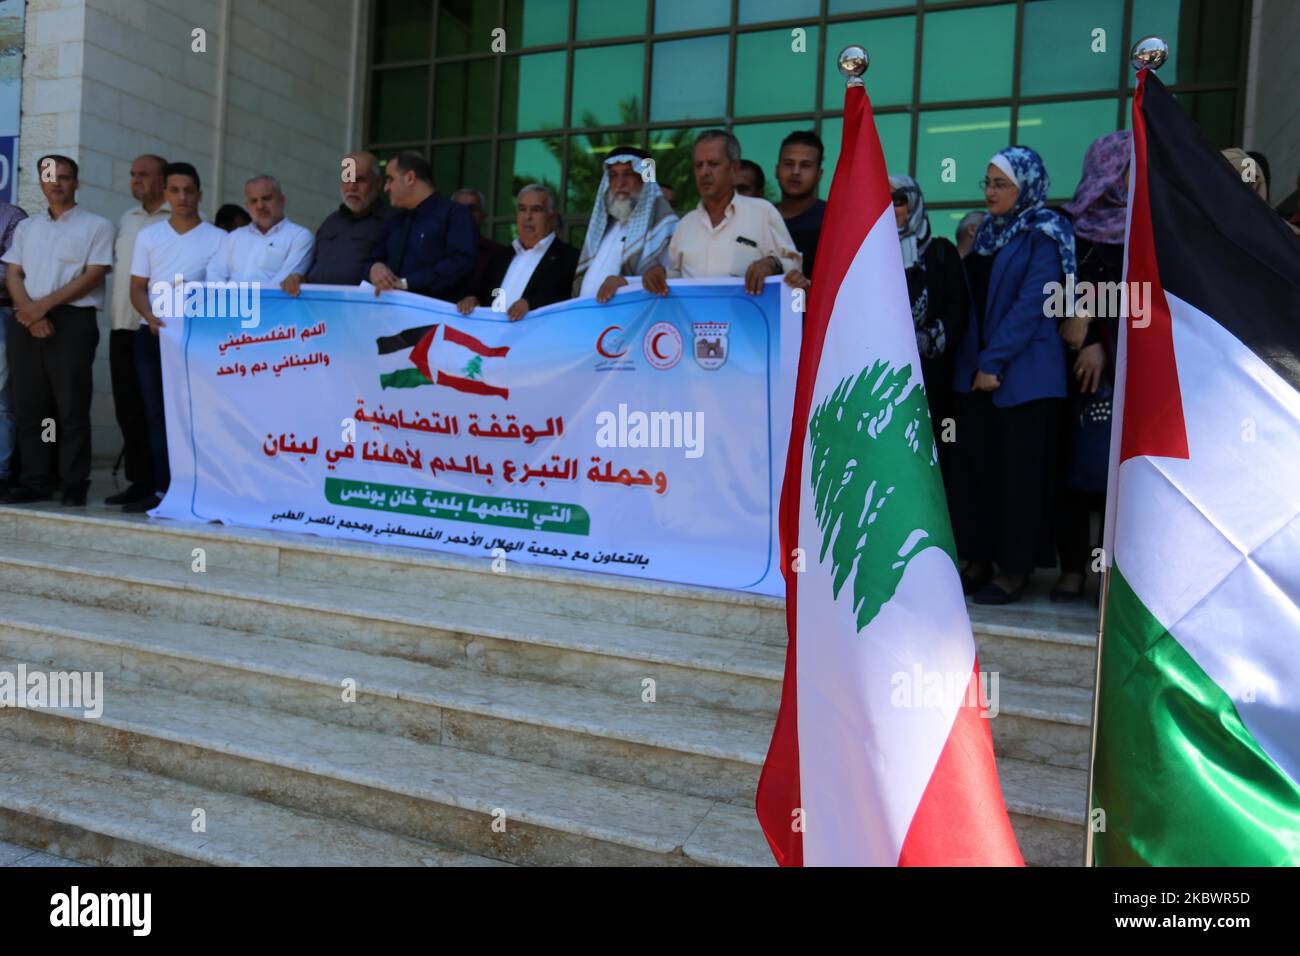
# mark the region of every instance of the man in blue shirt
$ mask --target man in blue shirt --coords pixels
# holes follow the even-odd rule
[[[402,289],[456,303],[466,293],[476,261],[478,232],[472,215],[466,207],[442,197],[435,192],[430,164],[416,152],[401,152],[387,162],[385,190],[396,214],[387,219],[372,252],[367,275],[377,294],[385,290]]]

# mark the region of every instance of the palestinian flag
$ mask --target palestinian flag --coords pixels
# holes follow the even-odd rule
[[[781,707],[757,792],[757,814],[777,861],[784,865],[1022,865],[1000,790],[988,720],[981,717],[976,651],[962,591],[920,365],[884,159],[865,90],[854,86],[846,94],[842,147],[823,226],[817,273],[806,318],[780,516],[787,594],[788,645]]]
[[[1148,283],[1145,314],[1128,316],[1121,334],[1107,519],[1107,554],[1112,556],[1099,673],[1098,717],[1093,769],[1093,861],[1099,865],[1300,865],[1300,242],[1201,134],[1152,72],[1140,72],[1133,107],[1134,138],[1126,281]]]
[[[490,347],[476,337],[445,324],[435,324],[403,330],[399,334],[377,338],[378,355],[385,355],[409,350],[409,364],[380,374],[381,388],[407,388],[429,385],[445,386],[467,393],[508,398],[508,388],[490,384],[484,380],[484,359],[504,358],[510,350],[509,346]]]

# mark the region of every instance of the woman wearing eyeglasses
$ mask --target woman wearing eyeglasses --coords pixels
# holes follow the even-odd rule
[[[1044,206],[1051,182],[1039,154],[1025,146],[1011,146],[991,158],[983,186],[988,214],[977,232],[972,253],[964,260],[972,301],[970,329],[957,349],[953,382],[958,408],[954,459],[953,522],[965,589],[980,604],[1005,604],[1020,599],[1035,565],[1055,563],[1051,554],[1050,513],[1057,470],[1057,442],[1066,387],[1065,347],[1048,304],[1052,284],[1076,270],[1074,232],[1068,219]]]
[[[951,436],[954,417],[952,388],[953,356],[969,322],[969,298],[957,248],[949,239],[932,234],[923,195],[916,181],[907,175],[891,175],[889,179],[914,323],[923,379],[945,487],[951,489]]]

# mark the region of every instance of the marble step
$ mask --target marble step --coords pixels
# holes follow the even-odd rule
[[[5,538],[162,559],[190,568],[195,547],[203,548],[209,569],[236,568],[245,573],[403,593],[418,592],[427,598],[553,613],[573,618],[645,626],[707,637],[726,636],[784,647],[786,632],[784,601],[780,598],[611,575],[511,564],[507,574],[491,574],[487,560],[427,551],[212,524],[195,525],[153,520],[92,504],[86,513],[72,513],[52,505],[0,506],[0,552]],[[1040,593],[1034,599],[998,608],[969,605],[982,659],[1009,675],[1045,682],[1092,686],[1097,614],[1091,603],[1050,605]]]
[[[676,632],[670,629],[575,619],[543,611],[429,598],[419,592],[391,592],[349,585],[284,579],[209,564],[206,572],[196,574],[186,562],[10,539],[0,541],[0,590],[26,594],[34,573],[40,576],[43,592],[77,604],[128,611],[149,617],[188,621],[444,666],[462,666],[485,673],[640,696],[645,678],[655,680],[657,700],[758,713],[774,712],[772,682],[781,680],[785,648],[747,640]]]
[[[714,798],[749,803],[770,736],[772,717],[779,699],[780,673],[774,667],[768,678],[770,705],[760,716],[710,710],[672,700],[669,687],[652,703],[645,700],[641,682],[622,681],[602,691],[502,677],[457,667],[435,667],[390,657],[166,619],[146,619],[124,612],[79,606],[27,595],[14,595],[0,602],[0,647],[15,658],[78,670],[102,670],[112,679],[151,682],[183,691],[197,691],[324,719],[505,755],[526,754],[523,759]],[[1048,686],[999,676],[997,710],[992,726],[1000,754],[1086,769],[1091,695],[1080,688]],[[351,678],[361,693],[355,705],[342,703],[341,681]]]
[[[768,865],[772,862],[752,809],[359,729],[150,687],[114,688],[103,715],[94,720],[78,710],[0,710],[0,734],[37,746],[63,749],[193,784],[258,798],[286,808],[379,829],[454,850],[519,864],[616,865]]]
[[[771,734],[772,718],[689,706],[662,700],[645,701],[639,684],[620,695],[424,664],[304,642],[70,604],[28,595],[0,594],[0,657],[27,663],[29,669],[103,672],[109,698],[116,688],[144,684],[406,737],[714,799],[752,805],[757,778]],[[344,681],[353,681],[354,699],[345,701]]]
[[[189,524],[148,518],[93,504],[84,511],[71,512],[56,505],[0,506],[0,539],[58,543],[64,546],[170,560],[189,568],[194,547],[203,547],[209,569],[236,568],[248,573],[401,593],[418,592],[426,598],[546,611],[576,618],[672,629],[686,634],[741,637],[785,645],[784,600],[777,597],[622,576],[508,562],[506,574],[492,574],[490,557],[476,558],[433,551],[215,524]]]
[[[84,862],[109,865],[327,866],[459,866],[502,865],[496,861],[353,824],[288,809],[259,800],[189,784],[147,772],[117,766],[92,758],[7,738],[0,752],[0,837]],[[202,820],[202,832],[194,832],[195,820]]]
[[[78,711],[0,711],[0,736],[112,758],[139,770],[251,795],[329,817],[338,816],[466,851],[531,864],[686,862],[721,865],[771,865],[753,810],[464,753],[447,752],[394,737],[325,726],[314,722],[146,688],[114,691],[103,718],[87,719]],[[1030,865],[1078,865],[1083,856],[1084,772],[1000,757],[997,764],[1012,824]],[[506,832],[492,832],[489,805],[506,813]]]

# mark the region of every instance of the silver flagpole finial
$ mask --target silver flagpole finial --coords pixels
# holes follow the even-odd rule
[[[869,66],[870,60],[868,53],[862,46],[852,45],[843,49],[838,56],[838,69],[845,78],[847,87],[865,85],[862,78]]]
[[[1169,53],[1169,44],[1159,36],[1147,36],[1137,41],[1132,48],[1131,63],[1134,69],[1139,71],[1144,68],[1159,70],[1167,60]]]

